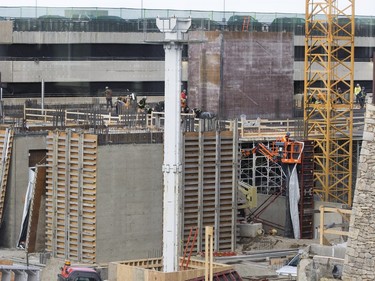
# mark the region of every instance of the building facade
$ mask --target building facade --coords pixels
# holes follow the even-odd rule
[[[3,97],[39,97],[43,83],[45,97],[78,96],[101,96],[106,86],[111,87],[115,96],[123,95],[129,90],[143,96],[164,96],[164,55],[162,35],[156,28],[155,21],[156,16],[167,17],[174,15],[192,18],[192,25],[183,49],[182,87],[195,91],[197,78],[193,75],[206,75],[211,65],[200,65],[197,70],[195,59],[203,59],[197,54],[213,35],[207,32],[216,31],[223,35],[216,51],[218,65],[214,74],[218,79],[216,97],[234,89],[225,73],[235,72],[249,83],[244,83],[244,95],[251,99],[256,95],[270,93],[272,98],[281,93],[280,101],[287,100],[286,104],[275,105],[276,115],[267,118],[286,117],[291,114],[283,114],[282,109],[292,103],[292,95],[303,92],[304,66],[304,15],[244,13],[225,12],[223,21],[223,12],[152,10],[117,9],[101,9],[41,8],[2,8],[0,12],[2,17],[0,32],[0,68],[3,91]],[[372,92],[372,57],[375,46],[375,17],[356,17],[355,55],[355,82],[365,86],[368,92]],[[263,81],[264,87],[255,92],[248,91],[257,87],[258,77],[253,75],[255,66],[268,67],[271,74],[283,80],[283,85],[288,85],[285,89],[269,81]],[[223,104],[210,107],[203,103],[193,104],[208,110],[214,110],[223,117],[239,117],[239,113],[263,117],[262,110],[253,113],[230,108],[230,104]],[[285,51],[285,38],[284,33],[290,34],[291,50]],[[263,40],[256,49],[256,41],[243,33],[252,33]],[[231,39],[232,43],[232,57],[223,52]],[[292,71],[290,76],[284,78],[283,65]],[[207,83],[200,88],[201,92],[211,85]],[[268,109],[269,103],[265,103],[264,110]],[[252,40],[254,49],[248,47]],[[265,53],[260,57],[256,57],[260,52]],[[263,64],[266,58],[268,65]],[[275,93],[275,89],[279,89],[279,93]],[[199,97],[202,101],[207,97]]]

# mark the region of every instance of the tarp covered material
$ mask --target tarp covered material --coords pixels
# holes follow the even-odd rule
[[[293,227],[294,237],[296,239],[300,239],[300,230],[299,211],[298,204],[300,197],[300,193],[298,177],[297,170],[297,164],[295,164],[290,175],[289,182],[289,196],[290,214]],[[302,155],[304,148],[304,142],[299,142],[302,144],[302,148],[298,157],[299,160],[302,156]]]
[[[27,232],[29,219],[30,207],[34,191],[35,182],[36,178],[35,168],[30,168],[29,171],[29,180],[26,194],[23,212],[22,221],[19,237],[17,244],[17,248],[24,248],[25,246],[27,236]]]
[[[296,166],[297,168],[297,164],[295,164],[291,173],[289,181],[289,196],[290,214],[293,228],[294,238],[299,240],[300,236],[300,229],[299,212],[298,203],[300,198],[300,194],[298,178],[297,171]]]

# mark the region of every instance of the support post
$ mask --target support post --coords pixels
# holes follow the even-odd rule
[[[191,19],[179,19],[174,17],[169,19],[161,19],[157,18],[156,23],[160,31],[164,33],[165,37],[164,43],[165,57],[165,118],[164,141],[164,159],[162,168],[164,181],[163,208],[163,268],[164,272],[171,272],[178,271],[179,261],[179,253],[181,214],[181,185],[182,161],[181,152],[182,146],[180,106],[181,77],[182,48],[183,33],[186,33],[191,24]]]
[[[205,229],[205,281],[212,281],[213,279],[213,235],[214,235],[212,226],[206,226]]]
[[[324,245],[324,206],[320,206],[320,220],[319,235],[320,245]]]
[[[41,104],[42,114],[44,114],[44,97],[45,93],[44,84],[44,79],[42,79],[41,82]]]

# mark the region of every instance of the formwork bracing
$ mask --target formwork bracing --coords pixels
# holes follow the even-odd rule
[[[14,130],[8,128],[4,130],[0,130],[0,158],[1,162],[0,163],[0,191],[0,228],[3,219],[4,207],[5,199],[7,184],[10,161],[13,143]]]
[[[249,185],[257,188],[257,194],[270,195],[261,205],[252,207],[250,218],[254,221],[259,221],[275,227],[281,227],[283,225],[270,222],[261,218],[263,211],[279,196],[285,196],[285,189],[287,182],[286,176],[281,165],[273,162],[264,155],[252,153],[252,149],[262,142],[267,147],[272,146],[271,141],[253,141],[247,142],[243,140],[241,144],[240,179]],[[314,166],[313,160],[314,152],[314,141],[304,141],[304,147],[301,164],[297,165],[300,191],[299,211],[300,219],[300,228],[301,238],[312,239],[314,234],[313,222],[314,210],[313,184]]]
[[[232,131],[188,132],[185,133],[183,138],[184,148],[184,159],[183,194],[182,235],[183,241],[187,241],[191,227],[192,228],[198,227],[198,235],[195,247],[198,252],[204,251],[205,247],[204,236],[205,238],[204,226],[214,226],[215,231],[214,240],[214,247],[215,251],[234,251],[236,245],[237,229],[236,225],[237,217],[237,196],[239,161],[239,152],[238,145],[235,140],[237,140],[237,130]]]
[[[48,133],[47,140],[47,159],[46,190],[47,194],[46,199],[46,250],[51,252],[54,257],[63,258],[78,262],[93,263],[96,261],[96,174],[97,152],[97,136],[88,134],[56,131]]]
[[[315,148],[314,161],[315,165],[314,178],[314,191],[323,201],[339,202],[351,205],[352,201],[352,154],[353,112],[353,95],[354,55],[354,0],[324,0],[320,1],[306,0],[306,16],[304,102],[305,138],[315,141]]]

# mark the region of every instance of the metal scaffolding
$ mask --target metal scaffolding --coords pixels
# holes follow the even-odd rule
[[[306,25],[305,48],[304,105],[305,138],[315,141],[314,163],[315,161],[314,191],[323,201],[338,202],[352,205],[352,163],[353,121],[353,87],[354,65],[354,0],[324,0],[318,1],[306,0]]]

